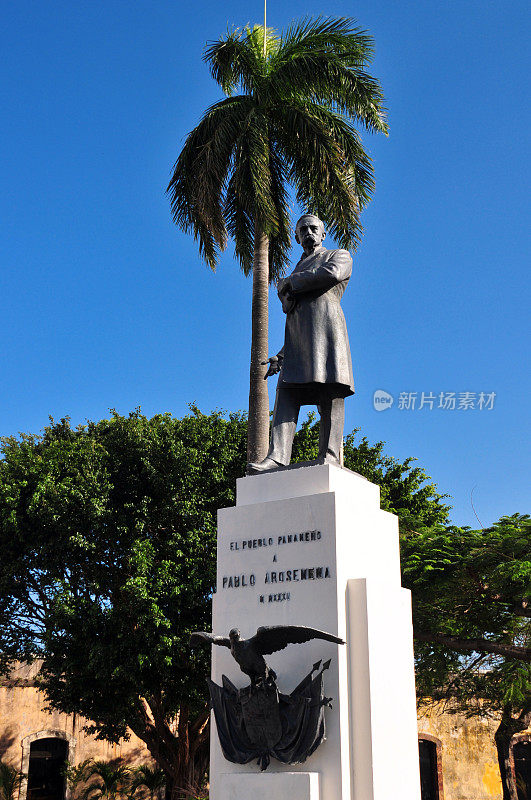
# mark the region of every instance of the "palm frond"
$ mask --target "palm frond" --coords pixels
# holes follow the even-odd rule
[[[335,55],[317,58],[313,56],[287,63],[272,74],[270,80],[272,91],[276,96],[285,100],[290,97],[322,104],[351,117],[369,131],[388,133],[388,127],[383,95],[379,83],[362,70],[346,67]]]
[[[371,162],[361,145],[357,131],[343,118],[328,109],[309,103],[298,105],[292,102],[289,106],[275,112],[273,129],[289,165],[289,179],[296,189],[298,202],[321,217],[340,246],[353,249],[359,241],[361,234],[360,211],[372,194],[374,183]]]
[[[264,70],[262,51],[256,45],[256,35],[249,29],[243,30],[235,29],[219,40],[209,43],[204,51],[203,59],[209,66],[211,75],[229,97],[240,85],[244,93],[252,93],[260,76]]]
[[[257,208],[263,205],[269,176],[263,174],[263,168],[267,169],[263,156],[263,145],[255,125],[250,124],[235,148],[232,175],[228,185],[224,207],[228,232],[233,237],[235,246],[235,255],[238,259],[242,270],[246,276],[252,272],[255,231],[255,222],[258,215]],[[258,168],[262,170],[262,179],[257,181],[257,175],[252,170]]]
[[[360,135],[347,118],[316,103],[306,102],[304,106],[305,110],[324,125],[340,150],[342,172],[350,185],[352,181],[356,199],[355,204],[357,212],[361,211],[370,200],[375,188],[374,174],[371,160],[362,145]]]
[[[253,264],[254,236],[254,217],[250,204],[241,201],[245,198],[245,191],[243,187],[246,183],[243,173],[246,166],[241,160],[238,162],[239,168],[234,170],[228,185],[224,208],[227,230],[234,242],[235,248],[235,255],[245,276],[251,275]]]
[[[269,282],[275,282],[284,274],[291,249],[291,216],[289,212],[289,202],[287,190],[288,176],[288,168],[277,142],[271,139],[269,167],[271,178],[271,195],[275,210],[278,225],[274,234],[270,236],[269,247]]]
[[[351,57],[358,65],[368,63],[372,60],[374,53],[374,41],[372,36],[358,26],[353,18],[341,17],[326,17],[321,15],[317,17],[307,16],[300,20],[292,23],[281,36],[277,53],[277,57],[281,60],[288,59],[308,51],[333,50],[339,53],[344,52],[349,53]]]
[[[15,800],[15,795],[18,791],[24,775],[14,767],[0,760],[0,796],[1,800]]]
[[[352,26],[350,20],[321,20],[310,21],[296,25],[292,40],[289,33],[283,39],[277,54],[272,60],[269,81],[271,92],[279,98],[293,96],[332,106],[338,111],[351,116],[369,130],[388,133],[383,93],[379,83],[364,70],[372,57],[372,38],[358,28]]]
[[[117,793],[119,789],[124,787],[128,782],[131,771],[127,766],[101,760],[94,760],[87,768],[85,775],[86,780],[96,777],[98,780],[88,786],[85,791],[84,796],[89,797],[90,793],[95,791],[106,797],[112,797]]]
[[[273,28],[266,28],[265,59],[264,58],[264,28],[261,24],[246,28],[247,36],[247,44],[254,50],[257,59],[262,65],[262,75],[268,73],[269,62],[278,50],[280,44],[280,40]]]
[[[98,800],[105,795],[105,787],[103,783],[95,782],[90,785],[84,788],[80,796],[81,800]]]
[[[249,170],[252,186],[254,207],[256,212],[256,218],[260,220],[261,230],[270,238],[278,234],[279,222],[277,215],[277,210],[273,196],[273,185],[272,166],[275,162],[271,147],[268,120],[264,114],[255,111],[252,122],[249,126],[246,137],[249,161]]]
[[[197,127],[189,134],[175,166],[167,191],[170,197],[173,220],[185,231],[190,231],[199,242],[200,252],[210,267],[214,269],[221,250],[225,249],[227,233],[223,216],[222,201],[234,149],[239,138],[245,130],[254,107],[253,99],[246,96],[237,96],[217,103],[210,107]]]
[[[155,793],[163,788],[166,784],[166,777],[162,769],[156,767],[153,768],[146,764],[142,764],[133,769],[132,780],[129,789],[132,795],[141,786],[145,787],[153,798]]]
[[[77,765],[73,765],[67,761],[63,766],[62,773],[65,777],[71,794],[75,792],[77,786],[85,781],[87,773],[92,763],[93,763],[91,759],[86,759]]]
[[[266,57],[263,50],[265,32],[262,25],[235,31],[208,45],[203,55],[215,79],[229,96],[240,86],[243,93],[214,104],[187,138],[168,187],[174,221],[198,240],[200,253],[213,270],[229,236],[234,239],[235,253],[246,276],[252,269],[256,223],[269,239],[270,279],[274,279],[283,272],[290,246],[290,216],[286,187],[287,181],[295,187],[299,203],[319,214],[341,247],[354,247],[361,237],[360,212],[375,191],[372,164],[353,125],[358,124],[370,131],[388,132],[381,85],[365,71],[374,54],[373,38],[349,18],[307,18],[291,25],[279,38],[268,29]]]
[[[250,274],[252,270],[256,218],[260,220],[261,230],[269,237],[270,261],[270,281],[276,280],[283,270],[290,248],[290,222],[286,189],[287,172],[281,156],[270,141],[267,120],[257,112],[235,149],[232,173],[227,189],[224,208],[227,229],[235,244],[235,254],[245,275]]]

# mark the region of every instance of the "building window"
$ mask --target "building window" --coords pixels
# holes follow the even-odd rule
[[[442,770],[441,759],[442,745],[440,741],[434,737],[427,734],[421,734],[419,737],[419,758],[421,790],[421,800],[443,800]]]
[[[30,744],[27,792],[27,800],[65,800],[65,779],[62,773],[63,768],[68,755],[68,743],[63,739],[55,738],[40,738]]]
[[[531,740],[526,738],[517,741],[513,744],[512,749],[517,790],[518,800],[531,800]]]

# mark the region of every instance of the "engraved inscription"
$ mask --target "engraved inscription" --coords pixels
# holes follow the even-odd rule
[[[259,538],[238,540],[230,542],[229,547],[230,551],[247,551],[276,546],[298,543],[319,541],[322,536],[321,531],[317,530],[313,530],[290,534],[281,534],[274,537],[263,537]]]
[[[283,592],[281,593],[272,594],[268,595],[268,603],[290,601],[290,592]]]
[[[225,589],[234,588],[238,588],[250,586],[254,586],[256,582],[256,578],[254,574],[250,574],[249,576],[243,575],[228,576],[224,576],[222,582],[222,588]]]
[[[291,599],[290,591],[276,591],[278,584],[292,584],[307,581],[325,580],[331,578],[331,568],[326,565],[300,567],[280,568],[280,564],[273,570],[269,570],[258,577],[258,585],[264,593],[256,595],[258,602],[262,604],[285,602]],[[245,553],[266,548],[276,549],[269,557],[275,566],[278,562],[278,549],[285,545],[292,545],[300,543],[316,543],[322,539],[322,531],[314,529],[295,533],[289,533],[253,538],[248,538],[231,541],[228,546],[232,552]],[[227,575],[222,577],[222,589],[236,589],[254,587],[257,583],[256,568],[254,573],[245,573],[234,575]],[[273,588],[273,594],[266,593],[262,587]],[[281,550],[287,554],[291,549]]]
[[[329,567],[319,567],[291,569],[276,571],[266,572],[265,583],[297,582],[307,580],[325,579],[330,577],[330,571]]]

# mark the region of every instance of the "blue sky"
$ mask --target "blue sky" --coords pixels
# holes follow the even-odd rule
[[[165,187],[185,137],[220,92],[201,60],[203,45],[233,27],[261,21],[262,2],[192,3],[112,0],[27,2],[3,3],[0,157],[3,180],[0,245],[1,349],[0,435],[40,431],[49,417],[70,416],[75,424],[105,416],[111,406],[124,414],[139,405],[147,415],[167,410],[181,416],[193,400],[204,410],[247,408],[251,283],[240,274],[229,247],[214,275],[201,263],[193,240],[173,227]],[[353,16],[376,38],[376,55],[371,71],[383,84],[389,110],[390,138],[363,135],[374,162],[378,190],[364,217],[365,237],[354,258],[354,273],[343,302],[350,333],[357,392],[347,403],[346,430],[359,426],[370,441],[385,440],[387,452],[401,458],[414,455],[452,501],[454,522],[477,526],[470,497],[484,526],[504,514],[529,512],[529,304],[526,297],[530,252],[525,177],[527,162],[526,77],[529,73],[526,3],[482,0],[315,2],[269,0],[268,24],[277,29],[306,14]],[[472,393],[496,393],[493,408],[437,409],[439,392]],[[283,317],[274,291],[271,295],[270,350],[276,352],[283,340]],[[392,407],[377,413],[372,396],[380,388],[395,397]],[[417,393],[415,409],[400,408],[400,392]],[[435,395],[434,408],[419,408],[422,393]]]

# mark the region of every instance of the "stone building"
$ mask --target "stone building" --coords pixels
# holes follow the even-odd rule
[[[44,696],[37,688],[34,679],[40,664],[20,665],[8,678],[0,681],[0,758],[21,771],[24,777],[19,790],[19,800],[65,800],[65,789],[61,769],[66,759],[75,766],[87,759],[99,759],[107,761],[119,759],[128,765],[134,766],[141,763],[151,763],[151,758],[143,742],[132,733],[129,740],[116,745],[97,740],[83,731],[86,720],[78,715],[67,715],[56,711],[46,712]]]
[[[18,800],[66,800],[60,769],[66,758],[72,764],[78,764],[88,758],[107,760],[119,759],[131,766],[151,761],[144,743],[132,734],[130,739],[117,746],[97,740],[82,730],[86,720],[77,716],[44,711],[45,702],[34,681],[38,665],[21,665],[9,678],[0,682],[0,758],[21,770],[24,776]],[[419,747],[422,787],[422,800],[503,800],[494,741],[496,720],[470,719],[443,711],[441,707],[430,707],[418,717]],[[516,736],[512,748],[514,764],[522,783],[520,800],[531,800],[531,731]]]
[[[465,715],[446,712],[442,704],[438,706],[428,705],[418,716],[419,748],[422,788],[422,800],[502,800],[502,789],[498,766],[494,736],[498,723],[495,719],[476,717],[469,719]],[[531,800],[531,729],[514,737],[511,749],[513,765],[520,784],[519,800]]]

